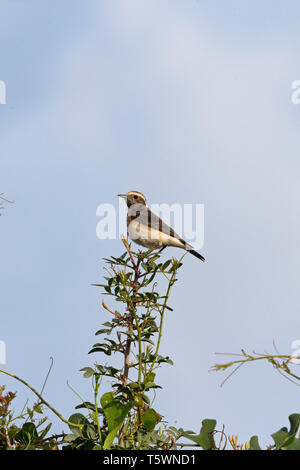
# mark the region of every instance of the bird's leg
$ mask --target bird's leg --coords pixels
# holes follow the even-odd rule
[[[167,246],[163,246],[162,249],[161,247],[157,253],[158,254],[160,254],[166,247]]]

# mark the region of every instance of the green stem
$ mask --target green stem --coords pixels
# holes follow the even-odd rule
[[[96,421],[98,432],[99,440],[101,443],[101,430],[99,418],[98,408],[97,403],[98,393],[101,382],[98,381],[98,377],[97,379],[96,377],[95,382],[94,398],[95,412]]]
[[[154,355],[155,356],[153,361],[149,369],[148,373],[151,373],[157,360],[157,358],[160,346],[162,335],[162,329],[163,325],[164,315],[166,308],[168,299],[170,295],[171,289],[175,281],[175,278],[177,273],[177,269],[174,269],[174,270],[171,277],[169,281],[168,288],[166,294],[164,303],[162,308],[160,322],[158,339],[156,349]],[[184,255],[180,258],[179,263],[180,263],[183,258],[186,255]]]
[[[15,379],[23,384],[33,392],[40,400],[43,403],[62,421],[68,425],[70,426],[77,427],[81,429],[83,425],[72,423],[67,420],[57,411],[37,392],[34,388],[25,381],[17,376],[9,372],[2,369],[0,369],[0,373],[6,374],[7,375]]]

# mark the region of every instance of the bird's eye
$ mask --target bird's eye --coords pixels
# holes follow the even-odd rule
[[[138,199],[138,196],[136,195],[134,195],[134,199]]]

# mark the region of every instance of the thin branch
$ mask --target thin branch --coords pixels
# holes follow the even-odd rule
[[[33,387],[24,380],[13,374],[9,372],[2,369],[0,369],[0,373],[6,374],[7,375],[15,379],[23,384],[33,392],[40,400],[43,403],[62,421],[65,423],[74,427],[77,427],[81,429],[83,425],[72,423],[67,420],[44,399]]]
[[[50,358],[51,363],[47,374],[42,387],[40,394],[41,395],[43,394],[46,384],[50,374],[51,370],[53,366],[54,360],[52,356]]]
[[[247,353],[242,349],[242,354],[232,353],[217,353],[215,354],[229,355],[241,357],[241,359],[234,360],[230,362],[222,364],[216,364],[209,370],[216,371],[225,370],[233,366],[236,366],[234,370],[229,374],[221,384],[221,387],[243,364],[250,362],[262,360],[266,360],[272,364],[274,368],[278,370],[283,376],[291,381],[295,384],[300,386],[298,383],[290,379],[288,376],[292,377],[300,382],[300,377],[293,373],[288,366],[288,365],[292,359],[295,359],[295,357],[290,355],[280,354],[273,339],[273,344],[276,354],[260,353],[253,351],[253,354],[251,355]]]

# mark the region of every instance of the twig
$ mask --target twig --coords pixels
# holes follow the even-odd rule
[[[44,399],[33,387],[24,380],[13,374],[9,372],[2,369],[0,369],[0,373],[6,374],[7,375],[13,378],[22,383],[34,393],[40,400],[43,403],[62,421],[67,424],[82,429],[83,425],[72,423],[67,420],[45,400]]]

